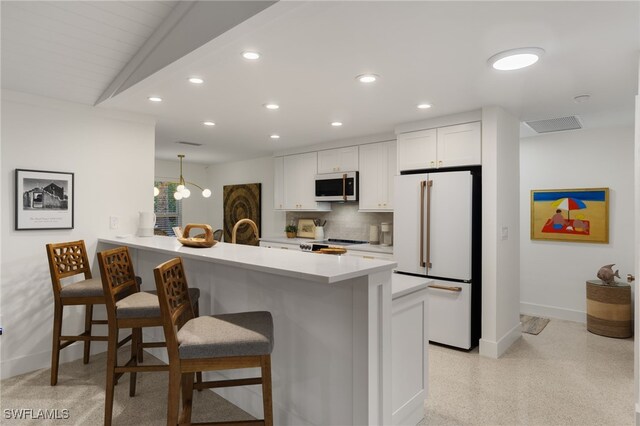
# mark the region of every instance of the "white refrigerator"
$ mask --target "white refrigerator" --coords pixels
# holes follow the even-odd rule
[[[477,344],[480,330],[480,261],[479,256],[480,244],[480,174],[477,167],[472,170],[436,171],[426,173],[399,175],[395,179],[394,230],[394,255],[398,264],[397,272],[406,274],[430,277],[428,315],[430,341],[463,349],[470,349]]]

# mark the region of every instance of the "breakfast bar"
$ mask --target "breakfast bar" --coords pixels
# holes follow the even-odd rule
[[[130,238],[100,238],[98,251],[118,246],[128,246],[134,263],[135,272],[143,278],[142,290],[154,290],[153,267],[177,255],[184,259],[189,285],[201,289],[200,315],[262,310],[270,311],[273,315],[275,345],[272,356],[274,424],[283,425],[387,425],[392,423],[391,372],[391,277],[395,262],[383,260],[270,249],[252,246],[219,243],[210,248],[183,247],[176,239],[160,236]],[[225,398],[252,415],[259,416],[262,410],[261,389],[253,386],[228,389],[217,391]],[[253,371],[238,373],[226,370],[223,377],[212,374],[210,379],[248,377]],[[163,340],[163,330],[157,327],[144,340]],[[167,362],[166,354],[157,349],[153,354]]]

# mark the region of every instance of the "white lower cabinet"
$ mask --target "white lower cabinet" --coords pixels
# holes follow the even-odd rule
[[[387,253],[382,253],[366,251],[351,250],[347,249],[346,255],[351,256],[355,256],[360,257],[366,259],[373,259],[390,260],[394,260],[393,254]]]
[[[472,284],[435,280],[428,285],[429,295],[429,307],[428,311],[429,325],[429,340],[435,342],[468,350],[471,346],[471,298]]]
[[[425,285],[427,279],[393,274],[392,279],[393,298],[392,308],[392,421],[393,425],[417,425],[424,416],[424,404],[428,394],[428,326],[429,292]],[[418,283],[420,290],[407,293],[407,288]],[[402,287],[401,292],[397,292],[398,284]]]

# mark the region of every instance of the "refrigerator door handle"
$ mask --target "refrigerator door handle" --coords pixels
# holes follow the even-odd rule
[[[433,184],[433,180],[429,180],[426,182],[427,196],[427,221],[426,230],[427,234],[426,247],[426,265],[427,269],[431,269],[432,265],[430,257],[431,251],[430,247],[431,225],[431,191]]]
[[[420,237],[419,241],[420,249],[420,266],[425,268],[426,264],[424,260],[424,224],[425,226],[424,219],[425,197],[425,190],[427,183],[426,181],[421,181],[420,184]]]
[[[462,287],[452,286],[446,286],[434,284],[430,285],[427,286],[430,288],[444,290],[454,292],[460,292],[462,291]]]

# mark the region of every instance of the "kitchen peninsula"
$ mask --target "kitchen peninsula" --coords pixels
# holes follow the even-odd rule
[[[258,310],[270,310],[274,319],[275,344],[272,361],[274,423],[280,425],[327,424],[387,425],[392,423],[391,367],[391,278],[396,262],[348,256],[336,256],[222,243],[206,249],[184,247],[174,238],[156,237],[99,238],[98,251],[122,245],[129,247],[137,274],[143,278],[143,290],[154,290],[153,267],[178,255],[184,259],[189,285],[201,289],[200,308],[201,315]],[[259,416],[262,409],[260,388],[251,386],[220,390],[221,395],[249,413]],[[162,329],[155,329],[152,335],[144,335],[147,340],[163,340]],[[158,351],[153,354],[167,362],[166,355]],[[225,377],[234,379],[239,375],[224,371]]]

